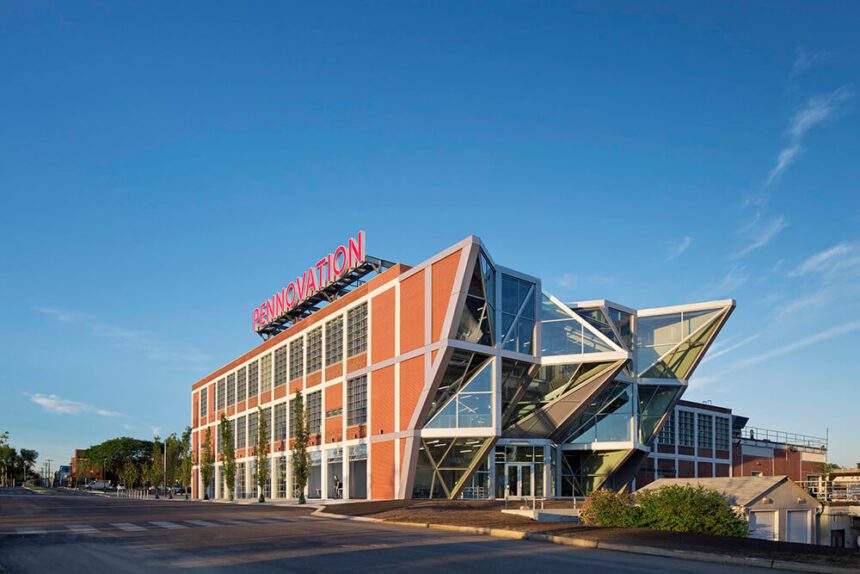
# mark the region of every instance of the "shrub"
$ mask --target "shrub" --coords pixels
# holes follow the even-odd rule
[[[580,510],[580,518],[584,524],[600,526],[627,527],[633,527],[639,524],[639,509],[634,506],[634,500],[631,494],[618,493],[607,489],[599,489],[594,491],[587,497]]]
[[[700,485],[696,487],[689,485],[673,485],[654,490],[647,490],[637,494],[636,500],[640,510],[639,516],[640,526],[663,530],[725,536],[744,537],[748,532],[748,525],[745,519],[734,510],[726,498],[716,490],[707,489]]]

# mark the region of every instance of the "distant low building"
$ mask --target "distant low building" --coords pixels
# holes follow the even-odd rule
[[[659,479],[643,487],[640,491],[656,490],[671,485],[698,485],[721,492],[735,508],[744,513],[750,524],[750,537],[768,540],[813,544],[817,542],[817,515],[821,507],[820,503],[803,488],[786,476],[755,476],[749,477],[692,478],[684,479]]]
[[[697,478],[759,476],[787,476],[796,482],[808,482],[824,475],[827,458],[827,439],[746,426],[749,418],[733,415],[731,408],[710,404],[682,400],[677,403],[654,440],[649,457],[640,468],[634,486],[640,488],[655,480],[663,478]]]

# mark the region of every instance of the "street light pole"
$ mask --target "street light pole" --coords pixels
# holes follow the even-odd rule
[[[166,476],[167,472],[166,463],[166,438],[163,444],[163,489],[165,496],[167,496],[166,483]]]

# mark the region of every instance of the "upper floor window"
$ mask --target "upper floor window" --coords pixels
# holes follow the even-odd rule
[[[308,433],[312,435],[321,433],[321,422],[322,418],[321,401],[321,391],[317,391],[307,395],[306,410],[306,414]]]
[[[290,380],[294,380],[303,377],[304,361],[304,342],[303,338],[298,338],[290,343],[289,349],[289,376]]]
[[[308,374],[312,373],[321,369],[322,367],[322,328],[320,327],[308,333],[307,340],[307,370]]]
[[[326,323],[326,366],[332,365],[343,360],[343,317],[341,316]]]
[[[278,348],[274,351],[274,387],[277,387],[286,384],[287,380],[287,348],[285,345]]]
[[[715,448],[719,450],[729,450],[730,446],[729,429],[729,419],[725,417],[716,417],[715,422]]]
[[[199,395],[199,402],[200,400],[199,409],[199,416],[203,417],[207,416],[208,408],[208,388],[204,387],[201,391]]]
[[[502,321],[501,328],[503,349],[529,354],[533,353],[533,339],[535,320],[535,308],[534,299],[535,285],[530,282],[506,275],[502,275]]]
[[[270,353],[260,359],[260,391],[261,393],[269,391],[272,387],[272,354]]]
[[[258,394],[259,386],[259,364],[257,360],[248,365],[248,396],[253,397]]]
[[[367,377],[364,376],[348,381],[347,388],[347,425],[365,424],[367,420]]]
[[[237,393],[237,402],[242,402],[246,400],[247,396],[247,371],[246,367],[242,367],[242,368],[238,370],[236,375]]]
[[[350,310],[347,315],[347,356],[352,357],[366,351],[367,347],[367,302]]]

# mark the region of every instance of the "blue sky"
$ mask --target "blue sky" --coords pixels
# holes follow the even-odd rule
[[[183,429],[190,419],[190,384],[260,341],[251,329],[251,309],[358,228],[366,230],[371,255],[414,264],[469,234],[481,236],[498,262],[543,277],[545,289],[564,299],[608,298],[637,308],[733,297],[738,307],[686,396],[729,406],[758,426],[831,437],[831,460],[846,465],[860,461],[856,429],[860,398],[855,362],[860,332],[860,219],[859,8],[853,3],[671,4],[648,9],[640,3],[325,3],[45,3],[28,1],[0,6],[0,390],[0,430],[11,430],[13,442],[66,462],[74,450],[122,433],[143,438]]]

